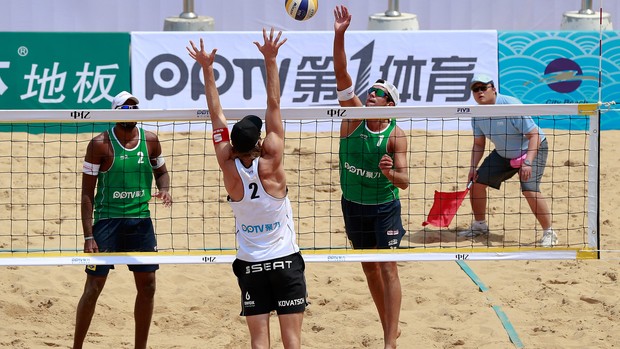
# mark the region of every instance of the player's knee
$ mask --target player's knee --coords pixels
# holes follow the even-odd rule
[[[147,273],[136,278],[136,288],[139,296],[144,297],[150,298],[154,297],[156,289],[156,281],[153,272],[153,277],[150,277],[150,273]]]
[[[83,294],[83,298],[91,302],[96,302],[104,287],[106,278],[104,277],[99,277],[95,278],[88,278],[85,286]]]
[[[142,287],[137,289],[137,297],[140,299],[153,299],[155,294],[155,288],[146,287]]]
[[[381,273],[384,278],[393,279],[398,278],[398,272],[397,263],[395,262],[383,262],[385,263],[381,263],[380,268],[381,266]]]
[[[152,282],[143,283],[139,285],[137,285],[137,290],[139,295],[144,297],[153,298],[156,291],[156,285],[154,281]]]
[[[362,267],[365,274],[367,278],[372,278],[376,276],[380,275],[381,271],[379,263],[371,262],[362,262]]]

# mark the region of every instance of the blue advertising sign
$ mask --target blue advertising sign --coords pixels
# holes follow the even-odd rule
[[[599,32],[554,31],[536,32],[511,32],[498,32],[499,76],[499,89],[501,93],[513,96],[528,104],[590,103],[615,101],[620,99],[620,37],[617,32],[607,31],[602,33],[602,51]],[[586,127],[587,118],[571,118],[564,120],[540,120],[542,127],[564,128]],[[617,111],[608,113],[601,121],[601,129],[620,129],[620,118]],[[601,84],[599,90],[599,70],[601,74]],[[544,122],[553,122],[553,125],[545,125]]]

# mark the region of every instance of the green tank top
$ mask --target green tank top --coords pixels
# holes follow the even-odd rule
[[[149,159],[147,144],[144,129],[138,128],[140,137],[137,146],[132,149],[126,149],[118,141],[111,128],[108,132],[110,141],[113,146],[114,153],[112,166],[106,172],[99,172],[95,200],[94,217],[95,223],[102,219],[113,218],[149,218],[150,214],[148,203],[151,198],[151,190],[153,178],[153,171]]]
[[[399,190],[384,176],[379,168],[379,162],[383,155],[387,154],[393,157],[393,154],[387,152],[388,139],[396,125],[396,121],[392,119],[387,128],[379,132],[368,131],[365,119],[348,137],[340,139],[339,157],[340,161],[340,179],[343,196],[346,200],[361,204],[380,204],[389,202],[399,199]]]

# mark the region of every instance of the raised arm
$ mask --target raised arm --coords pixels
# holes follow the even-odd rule
[[[350,24],[352,16],[349,13],[347,7],[343,6],[334,8],[334,15],[335,19],[334,24],[334,36],[333,49],[334,69],[338,91],[343,91],[349,88],[354,88],[352,79],[347,70],[347,58],[345,50],[345,33]],[[353,93],[350,100],[339,100],[341,106],[362,106],[362,104],[358,97]]]
[[[223,136],[223,141],[214,143],[217,159],[222,168],[223,162],[231,158],[232,154],[232,147],[229,142],[227,122],[220,103],[219,94],[216,87],[213,66],[217,50],[218,49],[214,49],[209,53],[205,51],[203,39],[201,37],[200,42],[200,50],[198,50],[194,43],[190,41],[190,47],[186,47],[190,56],[199,63],[202,67],[203,72],[206,98],[210,117],[214,133],[214,137]]]
[[[283,128],[280,106],[280,86],[278,66],[276,59],[279,49],[287,40],[286,38],[280,41],[282,33],[280,30],[274,38],[274,30],[272,27],[268,35],[263,27],[263,35],[264,43],[262,46],[259,42],[254,42],[258,49],[263,54],[266,71],[266,82],[267,104],[265,119],[266,136],[263,142],[263,156],[282,156],[284,145],[284,126]]]
[[[359,106],[363,105],[359,97],[355,94],[352,79],[347,70],[347,58],[345,50],[345,33],[351,21],[352,16],[349,13],[347,8],[343,5],[334,9],[334,36],[333,49],[334,69],[336,80],[339,104],[344,107]],[[361,120],[345,119],[341,121],[340,133],[340,137],[347,137],[359,124]]]

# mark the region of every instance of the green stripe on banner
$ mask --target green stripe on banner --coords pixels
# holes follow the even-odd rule
[[[489,295],[485,293],[485,295],[491,304],[493,309],[500,320],[508,335],[511,341],[515,346],[517,348],[522,348],[524,347],[519,337],[507,316],[503,311],[499,305],[493,305],[495,303]],[[481,292],[487,292],[489,289],[480,279],[470,267],[463,261],[459,260],[457,263],[460,267],[470,278],[478,287]]]

